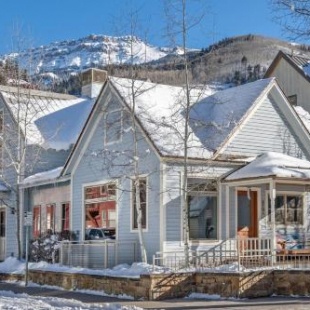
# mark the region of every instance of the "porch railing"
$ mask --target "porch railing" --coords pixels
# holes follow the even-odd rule
[[[114,240],[110,240],[97,241],[74,242],[62,241],[60,247],[60,264],[63,265],[73,267],[79,267],[95,269],[102,269],[114,267],[116,265],[124,263],[130,264],[133,262],[137,261],[137,246],[135,242],[119,242]]]
[[[208,250],[204,251],[191,249],[189,253],[189,267],[202,268],[216,268],[220,266],[226,266],[234,263],[239,269],[243,267],[252,268],[266,266],[271,266],[273,261],[272,259],[271,238],[236,238],[226,240]],[[153,258],[153,266],[157,265],[169,267],[174,270],[182,269],[185,265],[185,257],[183,249],[182,251],[172,251],[158,252]]]

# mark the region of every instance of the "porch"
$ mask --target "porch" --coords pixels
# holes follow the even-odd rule
[[[282,268],[309,268],[310,246],[310,162],[285,155],[271,152],[262,154],[248,164],[226,176],[219,183],[219,191],[217,195],[209,191],[208,196],[219,198],[203,202],[208,207],[204,213],[200,212],[202,220],[194,222],[192,218],[200,218],[193,212],[202,209],[197,207],[190,209],[189,233],[192,238],[197,237],[201,239],[203,246],[192,246],[190,250],[190,263],[191,267],[214,268],[234,268],[232,264],[239,270],[245,268],[277,267]],[[175,269],[182,268],[184,264],[184,254],[181,246],[176,249],[164,246],[164,252],[154,254],[153,264],[167,265]],[[212,216],[213,240],[207,232],[210,220]],[[192,200],[198,207],[202,196],[198,196],[197,201]],[[192,225],[196,230],[192,234]],[[202,233],[199,231],[202,226]]]
[[[274,263],[278,260],[279,254],[285,258],[288,256],[300,255],[307,256],[310,252],[309,246],[310,228],[310,203],[310,162],[286,155],[275,153],[267,153],[259,156],[249,164],[232,173],[221,182],[226,188],[229,193],[226,205],[229,206],[229,212],[231,216],[229,223],[229,237],[237,237],[241,239],[248,238],[257,238],[260,240],[265,237],[270,238],[270,248]]]

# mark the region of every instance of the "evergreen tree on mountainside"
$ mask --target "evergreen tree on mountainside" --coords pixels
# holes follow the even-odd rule
[[[26,82],[29,83],[30,79],[28,73],[26,69],[19,68],[19,66],[16,60],[12,59],[8,59],[5,61],[1,61],[0,64],[0,85],[17,85],[18,81]],[[31,84],[24,84],[24,88],[28,85],[29,88]],[[18,83],[22,86],[23,83]]]
[[[263,73],[274,58],[280,49],[286,51],[294,49],[310,55],[309,47],[305,45],[300,46],[292,46],[290,43],[274,39],[249,34],[249,35],[231,38],[225,38],[207,47],[204,47],[199,50],[188,50],[186,54],[188,65],[190,82],[201,85],[201,84],[217,82],[222,83],[227,82],[240,84],[249,82],[263,77]],[[153,82],[178,86],[182,85],[181,73],[184,69],[181,55],[174,52],[153,62],[141,64],[135,64],[135,69],[136,78],[144,80],[148,79]],[[79,70],[88,68],[89,64],[82,63],[80,68],[71,69],[66,67],[56,68],[47,72],[41,70],[39,74],[24,79],[35,81],[36,84],[40,83],[40,89],[76,95],[80,95],[80,84],[77,75]],[[94,67],[107,70],[109,75],[126,78],[130,78],[130,65],[126,64],[115,64],[111,62],[106,66],[101,64],[95,59],[92,63]],[[12,67],[16,71],[13,60],[11,63],[2,62],[2,70],[0,58],[0,82],[5,85],[8,79],[13,79],[12,74],[5,74],[5,68],[11,68],[8,73],[12,71]],[[55,55],[55,58],[48,58],[56,63],[61,62],[60,56]],[[240,71],[242,77],[239,77],[235,71]],[[72,56],[67,55],[69,64]],[[32,69],[37,65],[31,62]],[[29,62],[32,60],[29,51]],[[41,59],[44,63],[44,52]]]

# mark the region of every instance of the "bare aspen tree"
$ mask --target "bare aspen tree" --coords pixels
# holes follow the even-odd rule
[[[33,83],[24,80],[27,67],[31,73],[32,67],[32,60],[29,56],[27,62],[21,65],[19,57],[26,49],[26,45],[29,49],[29,42],[22,34],[20,26],[15,28],[12,40],[12,58],[8,58],[7,61],[16,64],[9,69],[10,78],[8,81],[9,87],[2,89],[2,94],[8,105],[9,110],[3,108],[2,122],[3,122],[1,147],[2,157],[2,173],[0,179],[11,191],[12,193],[5,201],[6,206],[10,208],[12,214],[15,218],[16,227],[17,255],[20,260],[22,253],[22,229],[23,222],[21,206],[23,194],[20,188],[20,184],[28,172],[30,172],[38,162],[39,154],[39,148],[33,147],[31,153],[31,160],[29,160],[29,141],[36,137],[33,128],[33,121],[46,107],[40,105],[32,96],[32,88],[36,88]]]
[[[309,39],[310,35],[310,0],[270,0],[271,6],[274,16],[274,20],[281,25],[285,34],[289,36],[290,39]]]
[[[138,158],[138,141],[137,132],[136,115],[135,117],[136,109],[136,95],[135,81],[134,62],[133,39],[136,27],[136,13],[131,13],[131,22],[130,24],[131,28],[130,35],[131,39],[130,44],[131,62],[130,73],[132,102],[131,113],[131,120],[133,128],[133,154],[134,162],[133,160],[134,170],[134,174],[135,202],[135,206],[137,214],[137,223],[139,238],[139,242],[141,258],[142,262],[147,262],[147,255],[146,251],[143,237],[142,214],[141,204],[140,197],[140,189],[141,191],[140,183],[140,179]]]
[[[183,238],[184,244],[185,266],[189,266],[189,226],[188,183],[188,179],[189,159],[188,155],[189,145],[189,140],[191,133],[189,129],[190,112],[193,101],[191,97],[191,89],[189,75],[190,77],[189,68],[189,64],[187,54],[188,45],[187,44],[189,34],[189,30],[199,24],[204,16],[200,11],[199,16],[189,16],[187,8],[189,0],[166,0],[165,4],[168,23],[167,24],[167,30],[169,37],[173,39],[174,44],[176,43],[175,38],[180,37],[183,55],[182,53],[183,75],[184,100],[183,104],[184,118],[183,147],[183,169],[181,187],[183,223]]]
[[[126,20],[126,25],[123,26],[122,32],[126,31],[129,35],[129,61],[127,64],[129,67],[129,84],[125,87],[128,87],[128,90],[130,105],[128,113],[129,113],[130,124],[132,129],[132,149],[126,151],[129,155],[126,160],[130,159],[130,164],[131,168],[127,172],[126,178],[128,178],[133,185],[130,190],[131,190],[133,201],[133,207],[135,208],[136,216],[132,219],[136,221],[135,225],[137,226],[139,247],[141,257],[141,261],[147,263],[147,253],[144,240],[143,214],[141,196],[147,189],[142,187],[144,186],[141,176],[139,149],[140,131],[137,122],[137,98],[142,92],[141,81],[137,81],[138,74],[136,70],[136,58],[142,53],[146,61],[147,55],[146,47],[143,51],[135,50],[135,46],[137,37],[139,18],[139,9],[134,10],[129,8],[128,12],[124,14],[126,17],[119,20]]]

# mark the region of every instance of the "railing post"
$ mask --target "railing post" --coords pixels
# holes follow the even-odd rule
[[[116,241],[114,243],[114,251],[115,265],[118,265],[118,243],[120,242]]]
[[[107,240],[104,240],[105,247],[104,260],[104,267],[106,270],[107,266]]]
[[[236,238],[237,244],[237,252],[238,266],[238,271],[240,271],[240,249],[239,238]]]
[[[69,266],[72,266],[72,253],[71,242],[69,243],[68,252],[68,260]]]
[[[60,247],[59,252],[60,250],[60,254],[59,261],[60,259],[59,263],[61,267],[63,264],[63,241],[60,242]]]

